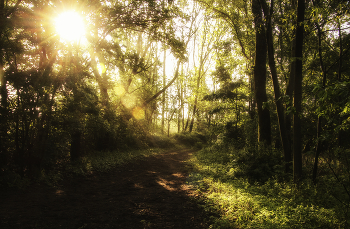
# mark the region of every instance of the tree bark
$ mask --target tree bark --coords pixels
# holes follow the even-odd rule
[[[165,110],[165,93],[163,93],[162,96],[162,113],[161,128],[161,132],[164,133],[164,124],[165,116],[164,118]],[[163,87],[165,87],[166,83],[166,72],[165,74],[166,68],[166,49],[164,48],[163,65]]]
[[[265,15],[267,15],[267,34],[268,54],[268,58],[271,75],[273,83],[275,99],[276,106],[280,133],[280,137],[282,141],[282,145],[284,154],[285,163],[285,171],[290,173],[290,165],[292,161],[291,143],[287,133],[283,103],[281,96],[280,88],[278,78],[275,61],[274,56],[274,47],[273,42],[272,25],[271,18],[273,14],[273,7],[274,1],[272,0],[271,1],[270,13],[268,9],[264,9]],[[267,7],[266,1],[264,3]]]
[[[295,183],[299,183],[302,177],[302,139],[301,130],[302,100],[302,70],[303,66],[302,59],[303,41],[304,29],[305,1],[306,0],[298,0],[297,15],[297,21],[296,38],[295,54],[294,58],[295,63],[294,98],[294,106],[295,112],[293,116],[293,140],[294,146],[293,150],[294,154],[293,161],[293,177]]]
[[[263,23],[262,16],[262,12],[259,0],[252,0],[252,10],[254,18],[256,36],[255,37],[256,42],[255,47],[255,59],[254,76],[255,98],[257,103],[258,113],[258,121],[259,125],[258,138],[259,143],[264,143],[267,145],[271,145],[271,125],[269,109],[266,105],[267,101],[266,86],[266,69],[267,51],[266,36],[265,29]]]
[[[320,116],[318,116],[317,127],[317,142],[315,155],[313,171],[312,178],[314,184],[316,184],[317,181],[318,161],[319,156],[322,150],[322,142],[320,138],[321,137],[322,129],[322,117]],[[317,29],[318,41],[318,49],[320,62],[320,66],[322,73],[323,77],[322,84],[322,88],[325,89],[326,87],[326,72],[325,67],[323,61],[322,48],[321,44],[322,46],[321,40],[322,42],[322,33],[319,24],[316,24]]]
[[[8,125],[7,121],[8,115],[8,99],[7,82],[6,77],[4,73],[4,58],[3,60],[4,55],[2,49],[3,51],[3,43],[5,27],[5,19],[4,0],[0,0],[0,85],[1,104],[0,111],[0,168],[7,163],[7,135]]]

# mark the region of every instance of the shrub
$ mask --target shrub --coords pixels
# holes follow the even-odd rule
[[[178,133],[174,135],[175,140],[181,144],[188,146],[203,146],[200,144],[206,144],[207,142],[207,137],[199,133]]]
[[[173,140],[166,136],[162,135],[149,135],[147,138],[147,145],[151,147],[162,148],[170,148],[175,147],[175,144]]]
[[[274,149],[267,147],[262,146],[257,149],[244,149],[235,152],[236,161],[235,159],[235,165],[237,168],[235,174],[236,177],[240,177],[247,178],[249,182],[253,183],[256,182],[263,183],[276,175],[281,175],[283,172],[283,167],[281,166],[283,162],[282,154]]]

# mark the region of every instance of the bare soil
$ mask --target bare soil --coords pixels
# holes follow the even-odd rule
[[[128,228],[132,229],[143,228],[208,228],[206,223],[211,213],[206,212],[199,206],[195,197],[195,193],[187,183],[188,169],[185,162],[192,153],[188,150],[181,150],[161,154],[141,159],[118,167],[107,173],[94,173],[86,177],[76,177],[67,179],[55,188],[42,185],[36,185],[24,190],[1,191],[0,200],[0,228],[75,228]]]

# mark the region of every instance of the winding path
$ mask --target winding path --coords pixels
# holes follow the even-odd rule
[[[179,229],[188,228],[207,228],[205,222],[209,215],[193,201],[193,192],[186,183],[188,172],[184,162],[192,153],[187,150],[180,150],[149,157],[118,167],[111,172],[96,174],[82,178],[76,178],[66,181],[58,188],[50,188],[42,186],[32,187],[25,191],[20,191],[1,193],[0,212],[0,228],[76,228],[126,228],[130,229],[145,228],[175,228]]]

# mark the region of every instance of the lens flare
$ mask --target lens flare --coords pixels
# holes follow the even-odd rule
[[[117,85],[114,90],[115,90],[115,93],[119,96],[121,96],[125,94],[125,90],[123,86],[119,85]]]
[[[132,111],[132,115],[137,119],[139,119],[137,120],[143,119],[145,118],[145,114],[144,110],[140,107],[135,107]]]
[[[135,107],[136,103],[136,98],[134,96],[126,94],[127,95],[124,95],[121,99],[122,104],[127,108],[130,109],[134,107]]]

